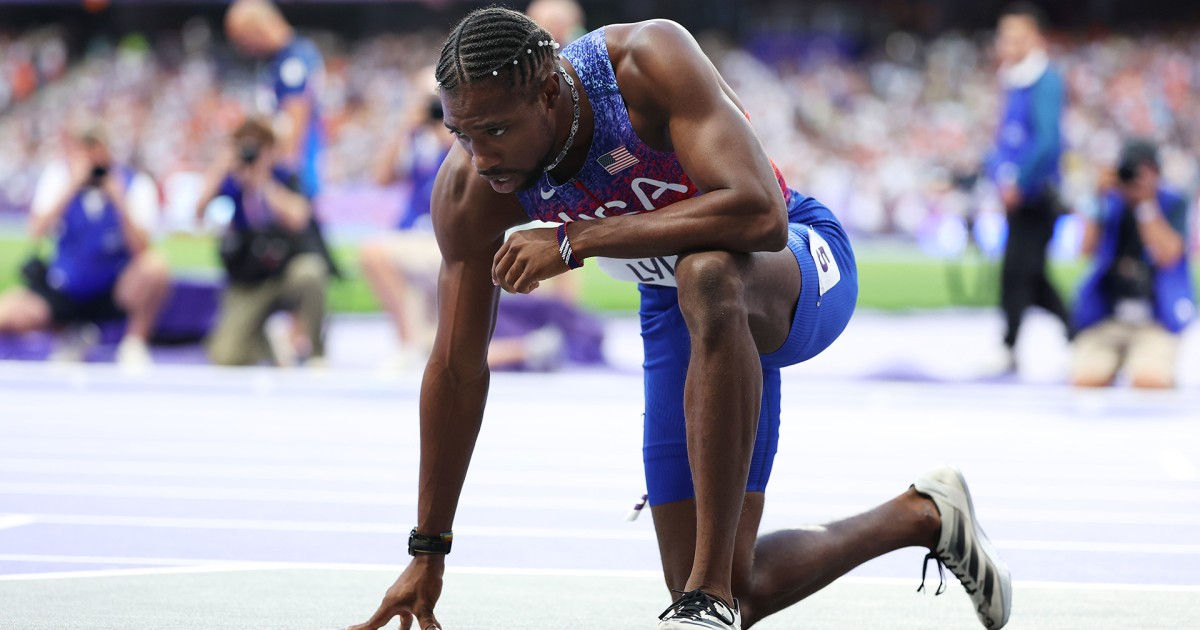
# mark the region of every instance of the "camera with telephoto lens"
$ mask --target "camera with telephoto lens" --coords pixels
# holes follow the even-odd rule
[[[89,182],[95,185],[99,185],[108,173],[108,168],[106,165],[98,164],[93,166],[90,175]]]
[[[1125,185],[1131,184],[1137,179],[1140,167],[1146,165],[1157,170],[1159,166],[1157,147],[1150,141],[1142,139],[1129,140],[1122,149],[1118,162],[1117,175],[1120,182]]]
[[[1126,163],[1120,165],[1117,170],[1118,179],[1123,184],[1131,184],[1137,179],[1137,170],[1138,164],[1134,163]]]
[[[261,147],[254,141],[247,139],[241,142],[239,146],[239,158],[243,165],[252,165],[257,161],[261,151]]]

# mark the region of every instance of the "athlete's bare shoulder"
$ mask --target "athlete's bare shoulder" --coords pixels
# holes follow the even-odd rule
[[[461,146],[454,145],[439,170],[432,193],[431,206],[431,218],[444,259],[459,259],[485,256],[487,250],[494,252],[507,229],[528,222],[528,218],[515,194],[497,193],[477,172],[471,162],[471,158]]]
[[[654,19],[636,23],[609,25],[605,30],[608,51],[622,96],[638,130],[661,130],[662,136],[654,132],[647,140],[656,145],[671,145],[666,128],[671,115],[684,112],[688,106],[707,95],[719,98],[722,92],[741,110],[741,104],[690,32],[677,22],[664,19]]]

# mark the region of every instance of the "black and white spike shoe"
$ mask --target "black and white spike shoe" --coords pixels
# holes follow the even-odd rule
[[[965,479],[957,468],[948,466],[926,473],[914,483],[915,490],[933,500],[941,516],[941,530],[936,549],[926,556],[926,569],[930,560],[938,562],[939,575],[944,564],[957,577],[971,598],[980,621],[989,630],[999,630],[1008,622],[1011,612],[1012,590],[1009,570],[977,522],[971,497]],[[935,593],[940,594],[945,588],[944,579]],[[922,584],[918,591],[924,588],[925,568],[922,572]]]
[[[661,614],[657,630],[741,630],[740,608],[735,600],[732,609],[719,599],[711,596],[699,590],[694,590],[684,594]]]

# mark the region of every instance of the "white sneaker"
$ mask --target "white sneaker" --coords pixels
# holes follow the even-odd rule
[[[123,369],[137,371],[144,371],[154,363],[147,345],[145,341],[139,338],[126,335],[116,349],[115,360],[117,365]]]
[[[420,374],[424,370],[428,361],[430,353],[419,348],[411,343],[397,347],[379,368],[381,375]]]
[[[92,323],[84,323],[70,326],[57,337],[54,350],[49,357],[49,361],[65,363],[78,363],[84,361],[89,351],[99,343],[101,334],[99,327]]]
[[[976,520],[973,504],[965,479],[957,468],[947,466],[932,471],[917,479],[913,485],[916,491],[932,499],[941,515],[941,530],[936,549],[926,557],[926,568],[930,559],[938,562],[939,575],[943,564],[957,577],[972,600],[981,623],[990,630],[997,630],[1006,624],[1011,613],[1012,593],[1010,573]],[[935,594],[939,594],[945,590],[944,578]],[[924,589],[924,567],[921,586],[918,591]]]
[[[1015,350],[1006,346],[1001,346],[985,354],[978,366],[978,377],[994,377],[1011,375],[1019,373]]]
[[[660,622],[657,626],[657,630],[694,630],[698,628],[713,630],[741,630],[740,608],[736,600],[732,609],[719,599],[710,596],[698,589],[684,594],[659,616]]]
[[[555,371],[561,367],[565,353],[566,338],[562,331],[555,325],[547,325],[528,334],[524,339],[525,351],[525,362],[527,369],[540,372],[546,372]]]

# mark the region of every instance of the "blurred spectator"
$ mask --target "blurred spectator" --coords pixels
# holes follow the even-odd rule
[[[226,33],[236,49],[248,57],[265,59],[268,65],[262,78],[264,90],[258,95],[260,112],[275,115],[274,124],[279,143],[278,154],[283,164],[298,175],[302,193],[313,199],[320,190],[320,176],[318,170],[323,142],[323,134],[317,95],[323,82],[324,62],[322,55],[313,42],[296,34],[275,5],[267,0],[237,0],[230,6],[225,19]]]
[[[100,127],[90,127],[70,137],[67,162],[53,162],[41,175],[31,210],[30,231],[37,251],[43,238],[56,237],[56,255],[48,265],[35,255],[22,268],[25,285],[0,296],[0,332],[23,332],[75,325],[79,330],[94,330],[97,323],[126,318],[128,327],[116,353],[117,362],[136,369],[152,363],[147,344],[169,288],[168,266],[163,258],[149,248],[157,217],[158,190],[150,178],[114,160],[104,133]],[[59,358],[82,360],[87,340],[94,343],[98,335],[79,334],[59,348]]]
[[[544,28],[558,42],[564,47],[586,33],[585,18],[582,7],[574,0],[533,0],[528,6],[525,12],[530,18]]]
[[[1156,146],[1143,140],[1127,143],[1119,163],[1117,188],[1104,194],[1099,213],[1088,225],[1084,249],[1094,257],[1094,268],[1082,286],[1074,317],[1080,331],[1074,345],[1072,380],[1076,386],[1099,387],[1110,385],[1122,367],[1127,368],[1134,387],[1172,388],[1180,333],[1195,315],[1186,244],[1188,203],[1182,195],[1162,184]]]
[[[235,131],[232,140],[210,170],[196,215],[200,218],[209,202],[222,195],[232,201],[234,212],[219,248],[230,281],[223,294],[217,326],[209,341],[210,359],[221,365],[250,365],[263,361],[286,362],[290,359],[273,350],[265,335],[268,317],[283,309],[294,313],[305,337],[298,356],[310,365],[320,365],[325,354],[324,327],[329,268],[320,250],[311,220],[312,212],[310,200],[300,192],[298,179],[276,163],[276,138],[265,120],[251,118]]]
[[[988,216],[987,226],[1003,221],[1004,211],[987,177],[964,205],[946,184],[976,168],[992,143],[1001,102],[993,80],[990,38],[951,31],[928,40],[899,30],[875,42],[841,42],[797,25],[792,30],[745,35],[738,47],[713,34],[701,37],[702,45],[747,106],[764,145],[794,187],[827,201],[854,235],[887,235],[909,240],[968,211]],[[27,209],[38,174],[53,156],[52,141],[63,125],[83,112],[109,122],[117,160],[140,167],[165,185],[168,208],[187,208],[176,217],[177,226],[189,225],[195,187],[174,187],[174,179],[197,179],[247,111],[254,111],[254,78],[243,64],[228,64],[228,52],[201,17],[175,31],[158,31],[150,38],[130,34],[118,40],[69,41],[67,29],[39,29],[0,39],[0,65],[27,76],[26,59],[36,59],[37,88],[9,105],[0,118],[0,214]],[[1200,185],[1196,148],[1200,142],[1200,77],[1200,38],[1186,30],[1131,35],[1117,32],[1053,33],[1050,51],[1064,77],[1069,95],[1063,122],[1062,196],[1071,209],[1094,210],[1101,173],[1115,164],[1123,136],[1149,136],[1159,142],[1163,181],[1190,193]],[[304,33],[320,44],[326,60],[324,86],[315,93],[327,140],[321,171],[321,211],[327,222],[394,225],[394,207],[387,195],[370,189],[371,160],[400,125],[402,115],[427,95],[409,78],[431,62],[445,35],[436,31],[398,32],[348,42],[339,33],[314,31]],[[0,96],[13,90],[14,75],[0,70]],[[67,57],[66,50],[84,51],[80,57]]]
[[[300,192],[313,201],[321,190],[322,177],[320,171],[324,146],[323,122],[318,104],[325,73],[323,56],[312,41],[296,34],[277,6],[268,0],[236,0],[227,11],[225,22],[226,33],[236,49],[247,57],[266,60],[267,66],[260,74],[256,102],[259,114],[271,114],[278,145],[277,156],[284,168],[298,176]],[[292,315],[290,330],[285,335],[271,336],[277,357],[288,363],[305,354],[306,325],[298,313]],[[312,234],[329,271],[336,277],[340,273],[326,243],[319,219],[314,211],[310,217]]]
[[[396,327],[400,347],[390,362],[389,368],[402,371],[423,366],[432,345],[434,309],[430,299],[441,259],[429,217],[431,197],[438,170],[455,139],[443,125],[441,101],[430,88],[425,103],[409,112],[408,120],[380,155],[375,166],[376,181],[385,186],[404,175],[411,185],[408,202],[396,226],[397,231],[375,236],[363,244],[359,254],[363,271],[375,294]],[[428,68],[428,83],[432,83],[433,71]]]
[[[989,161],[990,172],[1008,216],[1008,234],[1002,270],[1000,300],[1006,323],[1003,364],[1004,372],[1016,370],[1015,348],[1024,311],[1031,305],[1040,306],[1061,319],[1070,336],[1069,314],[1046,273],[1047,251],[1061,208],[1058,191],[1062,150],[1061,127],[1066,95],[1062,77],[1050,64],[1043,37],[1044,17],[1036,6],[1026,3],[1010,5],[1000,19],[996,45],[1001,64],[1000,75],[1005,91],[1005,108],[996,136],[996,149]]]

